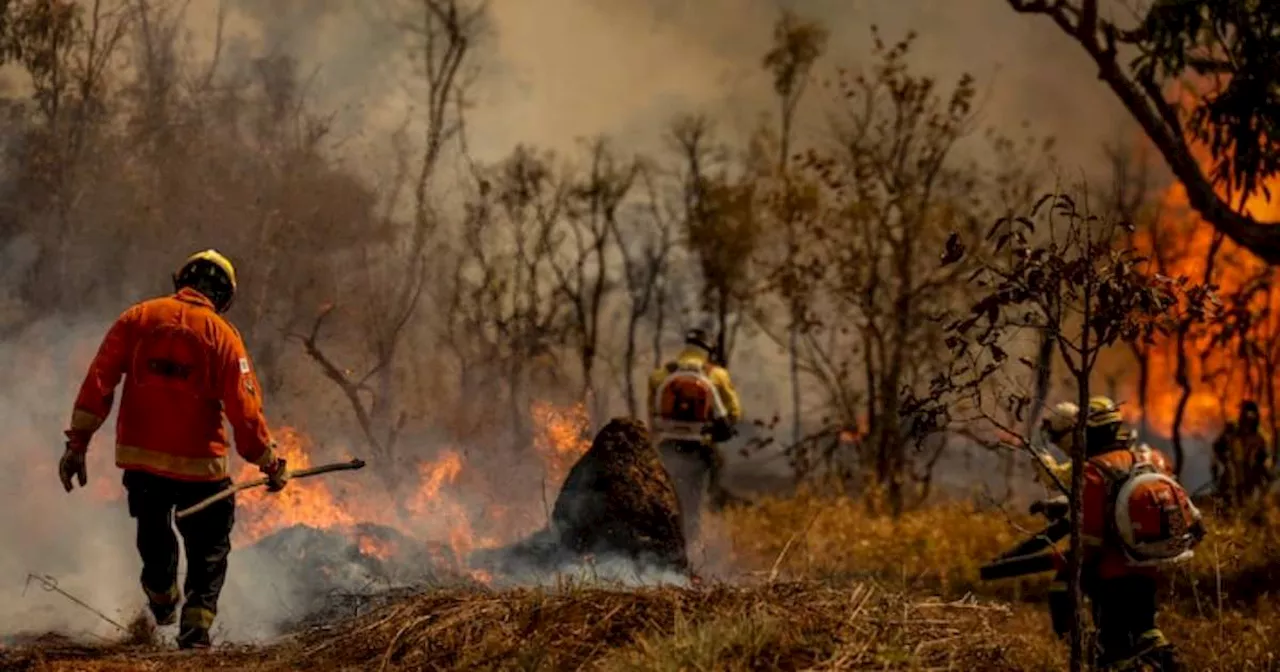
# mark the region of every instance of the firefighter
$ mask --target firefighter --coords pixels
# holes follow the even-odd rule
[[[1100,396],[1091,398],[1086,416],[1085,479],[1081,511],[1085,550],[1082,572],[1084,594],[1089,598],[1097,635],[1098,663],[1102,669],[1122,669],[1141,662],[1166,672],[1180,669],[1175,650],[1156,624],[1158,562],[1135,560],[1133,551],[1126,548],[1117,529],[1108,519],[1108,512],[1114,512],[1115,485],[1139,463],[1152,465],[1153,471],[1173,479],[1173,470],[1167,456],[1145,445],[1137,445],[1131,432],[1124,428],[1119,408],[1110,398]],[[1050,605],[1056,631],[1064,635],[1070,623],[1065,580],[1066,559],[1055,553],[1056,574]],[[1049,439],[1065,452],[1071,452],[1073,431],[1066,427],[1073,424],[1052,416],[1044,427]],[[1172,481],[1167,484],[1181,494],[1177,498],[1187,519],[1195,519],[1190,532],[1196,541],[1204,534],[1198,514],[1179,485]],[[1069,526],[1055,524],[1052,543],[1069,533]],[[1070,478],[1070,467],[1055,469],[1064,480]],[[1054,508],[1059,516],[1065,515],[1065,507],[1051,505],[1040,509]],[[1174,563],[1188,556],[1181,554],[1166,560]],[[1069,417],[1066,408],[1056,409]]]
[[[233,497],[176,522],[187,557],[187,572],[181,593],[177,583],[179,548],[173,529],[175,509],[184,509],[229,486],[228,438],[222,424],[224,413],[233,430],[236,450],[245,460],[259,467],[269,480],[268,489],[279,492],[289,479],[285,460],[277,455],[263,412],[261,391],[239,333],[220,315],[230,307],[236,291],[235,270],[228,259],[212,249],[189,256],[173,278],[176,293],[138,303],[124,312],[108,330],[76,398],[59,471],[63,487],[71,493],[73,475],[82,488],[87,482],[85,458],[91,439],[111,412],[116,386],[125,378],[116,427],[115,464],[122,469],[130,516],[137,520],[136,546],[142,561],[141,584],[156,625],[170,625],[180,620],[178,642],[180,648],[208,648],[218,600],[225,580],[235,508]]]
[[[717,362],[715,351],[705,329],[691,329],[686,335],[684,348],[675,359],[654,370],[649,381],[649,416],[652,437],[676,488],[687,540],[696,538],[704,494],[709,494],[713,505],[722,505],[729,497],[721,483],[723,460],[718,445],[731,439],[735,433],[734,427],[741,417],[740,401],[727,370]]]
[[[1222,434],[1213,444],[1213,474],[1216,489],[1223,504],[1229,509],[1238,509],[1248,503],[1257,492],[1269,486],[1272,469],[1272,457],[1268,448],[1268,439],[1260,430],[1260,415],[1258,406],[1254,401],[1246,400],[1240,406],[1237,422],[1228,423]]]
[[[1060,463],[1050,455],[1042,454],[1035,462],[1037,480],[1048,489],[1070,488],[1072,467],[1070,460],[1074,442],[1074,431],[1080,408],[1073,402],[1061,402],[1050,409],[1042,423],[1041,432],[1046,442],[1059,448],[1066,455],[1066,460]],[[1065,567],[1060,567],[1050,584],[1048,602],[1053,629],[1060,638],[1069,635],[1072,619],[1068,575]],[[1050,499],[1033,503],[1030,513],[1044,515],[1054,523],[1046,533],[1059,539],[1070,531],[1069,525],[1066,494],[1062,493]]]
[[[1036,479],[1047,488],[1056,488],[1069,484],[1071,477],[1071,466],[1070,461],[1072,448],[1074,441],[1074,432],[1079,410],[1077,404],[1070,402],[1061,402],[1050,409],[1042,421],[1041,432],[1046,442],[1058,447],[1067,457],[1066,462],[1058,462],[1051,455],[1043,454],[1036,462]]]

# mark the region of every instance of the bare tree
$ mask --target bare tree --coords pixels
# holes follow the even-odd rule
[[[655,179],[653,167],[641,165],[636,177],[644,192],[643,199],[633,204],[631,216],[616,218],[610,223],[621,261],[624,285],[628,298],[626,341],[622,364],[624,396],[631,417],[640,417],[641,409],[637,399],[635,375],[639,346],[639,332],[646,319],[652,316],[653,330],[653,366],[661,360],[661,339],[664,323],[666,297],[664,283],[673,256],[674,240],[673,217],[669,214]]]
[[[866,73],[851,73],[837,83],[838,110],[829,146],[809,152],[806,162],[810,190],[819,193],[818,215],[801,219],[808,244],[798,252],[791,274],[807,296],[800,365],[825,391],[829,430],[852,430],[865,436],[845,445],[860,451],[861,472],[886,490],[892,510],[902,512],[911,485],[928,483],[930,475],[913,471],[937,463],[942,443],[928,443],[908,427],[907,397],[924,391],[948,362],[938,356],[945,335],[938,316],[971,291],[963,277],[975,267],[963,263],[938,269],[932,254],[954,230],[976,255],[984,247],[979,219],[992,217],[1003,206],[1000,185],[1028,179],[1013,172],[992,176],[957,155],[976,127],[972,106],[975,91],[972,79],[964,76],[950,92],[941,93],[933,80],[910,73],[905,62],[913,36],[888,46],[876,34],[875,63]],[[1002,156],[1009,171],[1018,170],[1019,160]],[[918,462],[912,454],[914,448],[926,452]]]
[[[802,431],[802,411],[799,342],[804,310],[801,292],[785,269],[794,268],[799,245],[799,224],[796,220],[802,207],[798,202],[804,197],[795,193],[788,169],[795,115],[808,83],[812,66],[825,49],[828,33],[820,24],[802,19],[790,11],[783,11],[775,22],[772,46],[763,59],[763,66],[772,73],[779,106],[779,144],[777,164],[782,186],[777,208],[784,231],[785,258],[779,280],[783,287],[783,295],[788,297],[788,349],[791,393],[792,444],[800,444]]]
[[[528,435],[526,419],[530,378],[540,369],[553,374],[559,369],[556,348],[565,338],[566,304],[557,292],[556,250],[551,239],[560,234],[568,199],[567,185],[555,176],[550,165],[552,158],[520,146],[505,161],[481,174],[477,193],[468,205],[459,248],[450,251],[455,260],[446,307],[447,340],[460,364],[460,388],[464,397],[482,399],[485,408],[499,407],[495,394],[504,395],[516,445],[523,445]]]
[[[1194,338],[1202,320],[1197,315],[1189,315],[1180,321],[1174,328],[1176,360],[1174,375],[1175,381],[1181,391],[1175,409],[1172,425],[1172,442],[1176,469],[1180,474],[1185,461],[1185,448],[1183,442],[1183,425],[1188,404],[1193,392],[1193,382],[1190,375],[1190,357],[1188,341]],[[1219,253],[1226,236],[1220,231],[1215,233],[1206,253],[1202,276],[1199,281],[1208,284],[1213,278]]]
[[[548,222],[545,242],[555,248],[550,256],[555,277],[555,290],[569,306],[568,334],[576,341],[581,369],[583,397],[599,401],[594,394],[594,368],[601,342],[601,320],[606,298],[617,282],[610,270],[610,238],[616,231],[618,209],[627,198],[638,176],[639,164],[634,161],[621,161],[615,157],[604,139],[598,139],[588,146],[589,166],[584,177],[569,188],[564,210],[564,223]]]
[[[373,453],[394,473],[394,457],[397,439],[407,420],[406,412],[396,406],[396,361],[407,326],[418,309],[427,279],[426,253],[439,218],[431,203],[431,186],[445,148],[461,132],[461,114],[464,107],[465,80],[461,75],[484,11],[484,5],[463,0],[415,0],[416,12],[402,25],[415,41],[414,54],[423,86],[420,151],[413,172],[411,224],[392,246],[365,247],[362,266],[367,273],[383,272],[368,282],[380,286],[387,303],[372,306],[363,317],[366,325],[370,362],[363,374],[351,375],[319,346],[320,330],[333,308],[322,309],[307,334],[297,334],[307,353],[346,396]]]
[[[31,78],[35,116],[25,139],[23,209],[51,213],[53,231],[45,235],[37,268],[45,271],[33,275],[26,293],[36,302],[58,306],[79,294],[74,280],[76,255],[67,254],[82,226],[75,216],[80,195],[94,178],[94,158],[89,148],[107,120],[105,107],[109,84],[109,67],[118,56],[133,17],[129,8],[96,0],[86,7],[73,2],[25,1],[8,3],[0,12],[5,23],[0,33],[0,61],[10,60],[23,68]]]
[[[735,336],[758,293],[753,260],[761,243],[763,230],[759,199],[759,186],[751,175],[730,176],[721,150],[714,145],[711,124],[705,117],[678,118],[672,129],[672,138],[683,163],[681,210],[686,245],[696,260],[701,274],[701,310],[713,317],[717,334],[717,351],[724,364],[728,364],[733,350]]]

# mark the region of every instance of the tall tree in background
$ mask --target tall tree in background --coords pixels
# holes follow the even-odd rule
[[[653,335],[651,353],[653,367],[658,365],[662,355],[661,345],[666,323],[670,271],[676,246],[674,221],[651,162],[640,162],[636,178],[642,189],[640,200],[631,202],[630,214],[612,221],[612,232],[622,266],[623,283],[628,297],[626,333],[622,364],[624,395],[629,415],[641,418],[642,406],[636,394],[637,386],[635,374],[638,365],[639,337],[646,318],[650,318]]]
[[[1186,189],[1190,205],[1225,236],[1270,264],[1280,263],[1280,225],[1255,220],[1246,210],[1246,198],[1258,192],[1270,199],[1268,183],[1280,174],[1280,82],[1274,74],[1280,71],[1280,4],[1269,0],[1152,0],[1136,23],[1125,25],[1100,15],[1099,0],[1007,0],[1017,12],[1047,16],[1082,47],[1097,66],[1099,75],[1137,122]],[[1201,168],[1200,152],[1207,149],[1212,165],[1207,172]]]
[[[556,248],[551,265],[555,279],[555,291],[568,306],[568,335],[577,345],[581,370],[581,396],[592,404],[593,417],[602,417],[604,400],[595,389],[595,368],[602,345],[602,321],[607,301],[618,283],[610,258],[611,242],[617,230],[617,220],[620,207],[629,197],[638,175],[639,163],[619,157],[603,138],[591,142],[588,148],[588,167],[583,176],[569,185],[565,206],[563,230],[549,231],[546,243]]]
[[[517,445],[529,438],[525,419],[532,380],[545,368],[554,376],[567,367],[559,365],[557,344],[565,342],[569,305],[558,287],[560,283],[556,265],[573,264],[572,257],[561,256],[566,234],[564,222],[571,184],[554,173],[553,155],[518,146],[506,159],[480,171],[477,192],[469,199],[459,235],[460,242],[449,250],[451,276],[445,284],[449,290],[442,307],[446,331],[445,344],[455,354],[459,369],[459,411],[479,414],[462,431],[499,419],[488,414],[504,406]],[[548,381],[562,387],[563,380]]]
[[[363,373],[355,374],[320,346],[320,332],[334,305],[323,306],[308,332],[297,335],[308,355],[317,363],[325,375],[338,386],[350,404],[372,453],[381,460],[389,475],[399,473],[394,457],[398,439],[408,419],[409,409],[397,399],[397,360],[404,343],[407,326],[418,310],[428,278],[427,252],[441,216],[431,200],[444,149],[461,134],[466,80],[464,67],[484,13],[484,4],[462,0],[416,0],[414,11],[405,25],[413,42],[411,52],[421,80],[423,105],[417,127],[422,129],[415,162],[402,163],[401,177],[412,179],[411,218],[407,230],[387,241],[371,240],[363,247],[358,261],[368,287],[376,291],[365,291],[362,317],[368,363]],[[398,179],[388,199],[393,205],[400,193]],[[373,297],[385,297],[380,301],[368,301]]]
[[[724,156],[725,152],[714,141],[712,124],[704,117],[691,116],[678,119],[672,127],[672,139],[681,158],[681,216],[687,245],[701,272],[701,310],[712,317],[717,334],[717,348],[726,366],[731,358],[736,333],[741,325],[743,316],[758,297],[755,259],[763,238],[763,224],[759,198],[761,186],[749,169],[741,174],[732,174]]]
[[[783,11],[774,24],[772,48],[764,55],[763,66],[773,75],[773,85],[779,108],[777,176],[781,183],[780,193],[776,195],[776,207],[784,232],[785,260],[782,266],[783,272],[778,280],[788,305],[788,349],[792,419],[792,445],[800,444],[802,437],[802,415],[801,380],[799,361],[799,336],[804,316],[804,299],[795,280],[785,271],[794,267],[799,245],[800,194],[795,193],[788,168],[791,158],[791,146],[796,112],[808,84],[812,67],[824,51],[829,34],[825,28],[816,22],[803,19],[789,11]]]
[[[908,495],[914,484],[927,482],[928,466],[935,463],[943,444],[932,445],[933,453],[917,463],[913,451],[924,446],[907,400],[926,391],[932,378],[945,369],[942,322],[939,317],[952,303],[965,300],[968,289],[963,279],[986,246],[979,222],[997,216],[1019,197],[1015,187],[1031,179],[1018,156],[1033,155],[1043,147],[1002,143],[997,148],[999,170],[993,172],[963,159],[963,146],[975,137],[974,81],[965,75],[949,91],[907,66],[913,34],[896,43],[886,43],[875,33],[874,60],[863,72],[848,72],[836,85],[837,102],[829,143],[807,154],[804,175],[812,186],[818,215],[802,219],[805,243],[789,272],[801,285],[810,314],[801,331],[801,367],[824,390],[829,434],[860,427],[866,436],[849,445],[860,454],[852,456],[869,482],[883,487],[895,513],[914,503]],[[939,269],[932,254],[954,230],[973,251],[969,261]]]

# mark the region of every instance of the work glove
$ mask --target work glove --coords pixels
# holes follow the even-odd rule
[[[87,483],[87,473],[85,456],[93,433],[71,429],[64,432],[67,439],[64,453],[59,463],[59,477],[66,492],[73,491],[72,476],[74,475],[80,486],[85,487]]]
[[[87,483],[86,452],[82,449],[77,449],[70,440],[59,463],[59,476],[65,491],[69,493],[73,490],[72,475],[76,476],[80,487],[85,487]]]
[[[737,429],[725,419],[717,419],[711,424],[710,433],[711,440],[716,443],[723,443],[732,439],[737,433]]]
[[[287,461],[283,458],[278,458],[273,462],[261,469],[268,479],[267,490],[271,492],[278,492],[284,489],[290,477],[287,467]]]

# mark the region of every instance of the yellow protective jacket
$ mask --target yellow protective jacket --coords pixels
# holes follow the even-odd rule
[[[729,372],[723,367],[711,364],[705,351],[696,347],[687,347],[672,361],[682,367],[699,366],[704,368],[705,374],[716,389],[727,420],[731,425],[741,421],[742,412],[740,398],[732,382]],[[647,402],[651,428],[657,412],[656,396],[670,374],[668,365],[664,364],[654,370],[649,379]]]
[[[1059,483],[1069,488],[1072,477],[1072,465],[1070,460],[1058,463],[1051,455],[1042,454],[1040,458],[1033,461],[1036,467],[1035,474],[1036,480],[1046,487],[1056,491]]]

